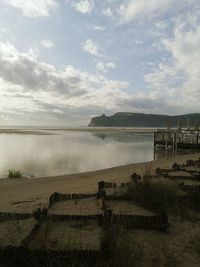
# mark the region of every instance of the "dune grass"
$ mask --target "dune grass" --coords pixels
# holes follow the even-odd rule
[[[22,176],[22,172],[20,170],[10,169],[8,174],[8,178],[21,178]]]
[[[157,181],[153,181],[149,179],[144,179],[144,180],[138,183],[132,183],[128,188],[126,193],[128,197],[145,208],[149,209],[155,212],[162,212],[160,211],[170,212],[177,208],[178,202],[178,196],[179,192],[178,187],[174,184],[166,183],[160,180]]]

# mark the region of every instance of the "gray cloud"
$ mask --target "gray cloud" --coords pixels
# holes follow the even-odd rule
[[[26,91],[34,91],[34,92],[38,90],[55,92],[55,93],[67,95],[70,97],[73,96],[77,96],[86,93],[86,88],[80,84],[80,78],[74,73],[68,73],[64,70],[59,70],[52,66],[39,61],[31,55],[29,54],[20,53],[14,49],[11,45],[6,46],[2,43],[0,46],[0,77],[6,81],[15,85],[20,85]]]

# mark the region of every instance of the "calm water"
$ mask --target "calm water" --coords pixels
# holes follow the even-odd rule
[[[98,133],[84,132],[58,131],[51,135],[33,135],[11,134],[0,134],[0,177],[6,177],[9,169],[20,169],[24,174],[29,176],[33,175],[37,177],[40,176],[46,176],[67,174],[95,170],[120,165],[145,161],[153,159],[153,135],[149,134],[123,133]]]

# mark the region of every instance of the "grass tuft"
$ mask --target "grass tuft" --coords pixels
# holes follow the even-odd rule
[[[22,172],[19,170],[10,169],[8,174],[8,178],[21,178],[22,176]]]

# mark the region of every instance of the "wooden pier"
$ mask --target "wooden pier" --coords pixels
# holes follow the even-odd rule
[[[200,150],[200,130],[190,129],[181,130],[179,129],[159,129],[154,132],[154,148],[157,149],[166,149],[166,150],[170,149],[174,150],[181,149],[191,149]]]

